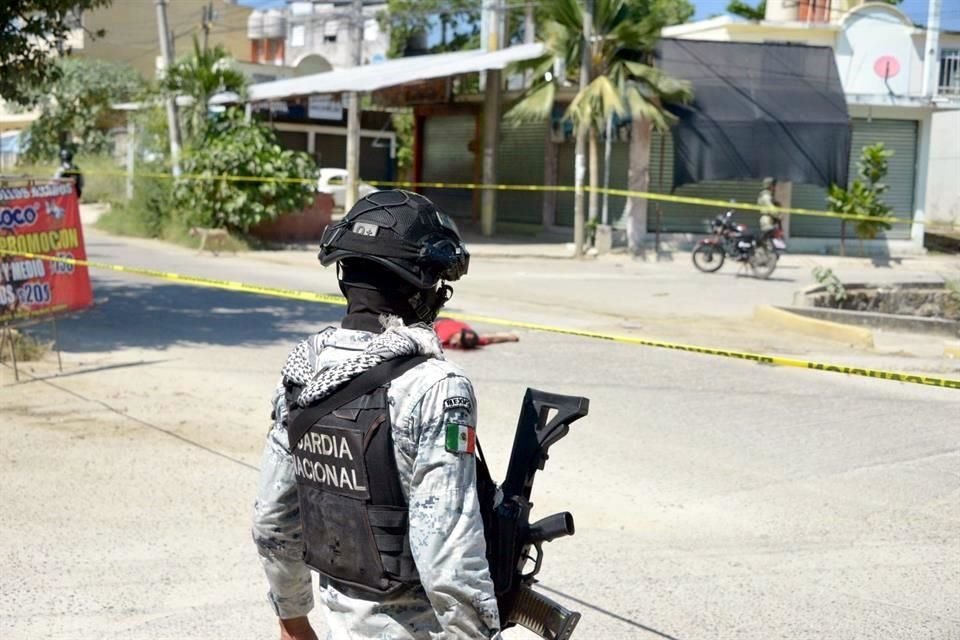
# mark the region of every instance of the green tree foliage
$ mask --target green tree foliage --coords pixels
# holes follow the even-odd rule
[[[419,38],[425,43],[425,35],[436,28],[438,35],[437,41],[417,53],[439,53],[480,47],[482,0],[388,0],[387,7],[379,16],[381,26],[390,30],[391,38],[389,57],[400,57],[410,50],[411,44]],[[625,4],[634,13],[640,15],[657,14],[665,26],[684,23],[694,15],[696,9],[689,0],[626,0]],[[507,13],[505,23],[508,42],[519,42],[523,41],[524,0],[505,2]],[[540,34],[544,24],[551,19],[548,1],[534,0],[536,30]]]
[[[388,57],[402,57],[408,52],[413,42],[420,38],[425,43],[426,34],[434,25],[438,25],[441,30],[439,41],[422,52],[429,53],[438,53],[479,47],[481,4],[478,0],[388,0],[387,7],[378,17],[382,27],[389,30],[391,39]]]
[[[726,12],[752,21],[761,21],[765,18],[766,0],[762,0],[758,5],[754,6],[741,0],[730,0],[726,8]]]
[[[641,16],[652,16],[665,27],[685,23],[695,14],[695,8],[692,3],[687,0],[628,0],[626,3],[634,15]]]
[[[597,0],[595,4],[593,41],[590,53],[590,83],[582,92],[578,92],[567,109],[566,116],[579,126],[602,128],[610,116],[632,116],[648,119],[661,128],[667,128],[674,118],[664,109],[667,103],[687,101],[692,95],[688,83],[669,77],[652,66],[653,49],[668,15],[661,12],[666,3],[644,3],[621,0]],[[547,0],[540,5],[549,17],[545,25],[544,39],[549,53],[543,57],[517,66],[522,69],[533,69],[533,83],[509,112],[512,119],[541,119],[550,115],[560,84],[577,84],[581,58],[583,14],[581,3],[576,0]],[[554,72],[554,57],[564,61],[565,77],[558,77]]]
[[[239,109],[231,109],[204,129],[203,135],[188,153],[183,164],[183,172],[189,176],[230,176],[260,178],[265,180],[185,179],[178,182],[174,191],[175,202],[187,226],[217,227],[245,233],[259,223],[275,219],[285,213],[302,209],[313,200],[316,167],[309,154],[281,149],[271,128],[256,121],[246,121]]]
[[[28,129],[29,140],[26,152],[28,159],[41,160],[55,158],[63,140],[81,153],[101,153],[109,151],[110,141],[106,132],[114,115],[110,108],[111,104],[134,99],[143,91],[143,83],[136,71],[129,67],[99,60],[64,58],[56,62],[55,79],[44,85],[26,87],[20,94],[20,101],[23,106],[40,109],[41,115]]]
[[[24,91],[30,87],[45,86],[54,81],[62,70],[56,63],[56,54],[62,46],[72,27],[77,24],[77,17],[82,11],[111,5],[111,0],[3,0],[0,4],[0,98],[19,103]]]
[[[890,217],[892,209],[882,198],[889,186],[882,182],[888,171],[888,162],[893,152],[885,149],[883,143],[863,147],[858,164],[857,178],[845,189],[835,184],[829,188],[827,200],[831,212],[878,218]],[[855,220],[856,235],[861,239],[875,239],[881,230],[890,230],[892,225],[882,220]]]
[[[210,98],[220,92],[230,92],[242,95],[246,88],[246,79],[242,74],[229,67],[230,57],[226,50],[219,45],[206,50],[202,49],[196,37],[194,37],[192,54],[179,60],[169,69],[160,85],[163,92],[191,98],[191,104],[180,109],[183,126],[183,132],[187,140],[202,135],[207,119]]]
[[[653,66],[653,52],[661,30],[669,21],[680,18],[677,3],[660,0],[596,0],[594,4],[593,29],[589,52],[589,84],[574,96],[564,115],[577,127],[587,129],[590,141],[590,218],[594,218],[598,211],[597,190],[599,177],[597,140],[607,121],[614,118],[631,121],[631,146],[628,185],[631,190],[646,191],[649,186],[649,143],[651,126],[664,131],[675,119],[667,110],[667,104],[686,102],[693,96],[689,83],[670,77]],[[513,120],[544,119],[551,113],[560,85],[578,85],[583,39],[584,5],[576,0],[547,0],[539,6],[547,17],[543,30],[548,53],[541,58],[518,65],[516,69],[531,70],[532,84],[507,114]],[[636,252],[646,228],[646,200],[629,199],[629,236],[631,249]],[[557,73],[555,61],[562,60],[562,71]]]

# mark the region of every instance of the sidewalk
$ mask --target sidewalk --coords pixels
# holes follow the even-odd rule
[[[571,260],[574,255],[574,243],[555,236],[542,238],[527,238],[519,236],[498,236],[488,238],[472,233],[465,233],[464,240],[472,257],[484,259],[542,259]],[[787,253],[791,263],[810,267],[821,266],[833,269],[882,269],[913,271],[957,272],[960,278],[960,256],[938,255],[892,257],[862,257],[796,253]],[[650,248],[644,257],[633,257],[628,254],[626,247],[618,247],[612,253],[601,256],[587,255],[583,261],[646,263],[651,264],[690,263],[690,251],[663,251],[658,261]],[[308,244],[282,249],[250,251],[248,257],[275,263],[296,265],[313,264],[319,249],[319,245]],[[80,208],[83,224],[93,226],[101,214],[108,209],[108,205],[98,204],[82,204]]]
[[[893,257],[845,257],[818,254],[788,253],[783,258],[783,263],[810,270],[817,266],[844,271],[875,271],[884,282],[899,272],[909,279],[908,273],[932,272],[960,278],[960,256],[936,255]],[[574,246],[572,242],[547,242],[516,240],[505,238],[484,239],[466,238],[466,244],[472,259],[563,260],[574,261]],[[683,265],[692,267],[689,251],[676,251],[662,252],[659,261],[650,250],[643,256],[631,256],[625,248],[619,248],[603,256],[587,255],[582,260],[583,264],[596,263],[620,263],[658,265]],[[286,249],[253,251],[245,255],[252,259],[284,264],[302,265],[314,263],[319,247],[315,245],[305,245]]]

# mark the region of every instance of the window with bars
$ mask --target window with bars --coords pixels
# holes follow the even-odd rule
[[[960,95],[960,49],[944,49],[940,50],[938,93],[943,94]]]

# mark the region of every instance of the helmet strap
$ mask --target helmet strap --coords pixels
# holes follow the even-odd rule
[[[421,290],[407,300],[408,301],[418,321],[426,324],[430,324],[434,322],[442,307],[452,298],[453,290],[447,283],[441,282],[440,286],[435,289],[427,289]]]

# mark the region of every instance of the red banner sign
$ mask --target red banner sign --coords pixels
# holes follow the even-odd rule
[[[7,322],[84,309],[92,305],[92,293],[87,268],[23,255],[29,254],[85,260],[86,256],[77,198],[71,181],[53,181],[13,187],[0,188],[0,292],[0,322]]]

